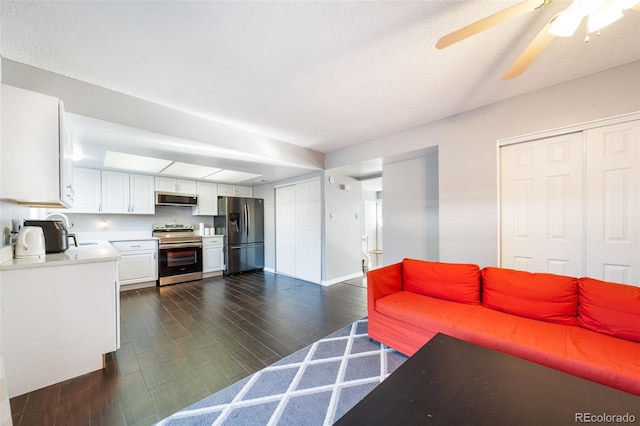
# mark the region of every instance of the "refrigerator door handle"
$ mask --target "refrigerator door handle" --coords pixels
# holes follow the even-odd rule
[[[248,237],[250,234],[250,214],[248,205],[245,204],[246,224],[246,233]]]

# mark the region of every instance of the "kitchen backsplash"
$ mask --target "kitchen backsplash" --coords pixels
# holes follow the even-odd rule
[[[112,232],[129,231],[146,231],[150,233],[154,224],[175,222],[180,223],[187,223],[197,225],[202,222],[208,227],[213,227],[213,216],[193,216],[191,207],[156,206],[155,215],[115,214],[76,214],[66,213],[61,209],[56,211],[67,215],[74,226],[68,232],[99,232],[108,231]],[[2,235],[0,246],[8,245],[10,236],[12,219],[43,219],[49,211],[45,209],[31,208],[0,200],[0,224]]]
[[[0,242],[0,246],[8,245],[12,226],[12,219],[37,219],[39,218],[38,214],[41,209],[31,208],[4,201],[0,201],[0,225],[2,238]]]
[[[167,223],[185,223],[198,225],[200,223],[204,223],[208,226],[213,226],[213,216],[193,216],[191,213],[191,208],[185,207],[161,206],[156,206],[155,215],[115,214],[67,214],[73,225],[70,232],[131,231],[151,231],[154,224]]]

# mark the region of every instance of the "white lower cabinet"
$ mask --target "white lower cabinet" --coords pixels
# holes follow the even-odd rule
[[[208,273],[220,271],[223,271],[225,267],[224,260],[224,249],[223,236],[214,236],[210,237],[203,237],[203,273]]]
[[[141,240],[137,241],[116,241],[111,243],[122,256],[119,262],[119,271],[118,275],[121,286],[121,291],[125,291],[129,289],[142,287],[153,286],[158,277],[158,264],[157,255],[158,249],[156,240]]]
[[[0,331],[2,338],[4,368],[9,397],[14,397],[103,368],[104,354],[115,351],[119,348],[120,312],[116,260],[82,263],[34,267],[22,269],[4,270],[0,272],[1,287]]]

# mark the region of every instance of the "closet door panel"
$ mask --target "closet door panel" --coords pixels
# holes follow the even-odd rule
[[[594,129],[586,131],[586,275],[594,278],[640,286],[640,122],[634,121]]]
[[[534,272],[548,272],[558,274],[579,276],[583,268],[582,257],[583,230],[582,199],[582,133],[575,133],[501,147],[501,195],[502,199],[501,216],[501,263],[503,267]]]
[[[296,189],[293,184],[292,186],[282,187],[276,189],[276,272],[294,277],[296,273],[296,198]]]

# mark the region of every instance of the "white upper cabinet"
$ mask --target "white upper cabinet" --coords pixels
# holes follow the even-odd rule
[[[149,175],[134,174],[130,174],[130,187],[129,191],[130,197],[130,213],[141,214],[155,214],[155,208],[154,177]]]
[[[155,214],[154,191],[154,177],[147,175],[131,174],[123,172],[107,171],[102,171],[102,213],[109,213],[124,214],[128,213],[141,214]]]
[[[196,181],[190,180],[172,178],[168,177],[156,176],[155,179],[155,191],[164,192],[178,193],[185,194],[197,194],[197,186]]]
[[[75,213],[99,213],[101,210],[101,170],[97,169],[92,169],[73,167],[74,195],[74,206],[68,211]]]
[[[62,102],[57,98],[2,84],[1,103],[0,188],[0,198],[27,205],[38,207],[70,207],[73,203],[73,192],[71,154],[72,149],[70,135],[64,118],[65,114]]]
[[[217,184],[208,182],[198,181],[197,186],[198,205],[193,208],[193,215],[201,215],[214,216],[218,214],[218,207],[217,203],[218,191]]]
[[[253,197],[253,188],[246,186],[242,186],[223,184],[218,184],[218,195],[221,196],[244,197]]]
[[[119,214],[129,213],[130,208],[129,185],[129,173],[110,171],[102,171],[102,212],[105,213],[121,213]]]

